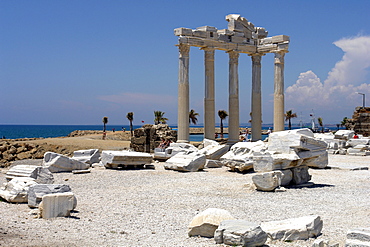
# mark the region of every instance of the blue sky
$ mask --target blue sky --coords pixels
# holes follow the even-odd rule
[[[172,31],[178,27],[195,28],[206,25],[222,29],[227,28],[226,15],[233,13],[239,14],[257,26],[266,28],[270,36],[284,34],[290,36],[290,51],[285,57],[285,73],[286,111],[291,109],[299,115],[293,122],[309,122],[309,114],[313,111],[317,117],[322,117],[324,123],[338,123],[346,116],[350,118],[355,107],[362,105],[362,96],[355,92],[370,94],[370,19],[369,15],[370,1],[365,0],[349,1],[299,1],[295,0],[283,1],[266,0],[262,1],[120,1],[116,0],[38,1],[12,1],[0,0],[0,79],[1,93],[0,124],[101,124],[102,117],[108,116],[110,124],[128,124],[126,117],[127,112],[134,111],[134,124],[153,123],[153,110],[163,111],[171,124],[177,124],[177,91],[178,59],[177,38]],[[193,46],[190,52],[190,107],[200,113],[199,122],[203,123],[204,75],[203,52]],[[242,53],[239,60],[240,121],[246,123],[249,119],[251,90],[251,58]],[[228,108],[228,55],[222,51],[217,51],[215,56],[216,110]],[[273,123],[273,54],[267,54],[262,61],[263,123]]]

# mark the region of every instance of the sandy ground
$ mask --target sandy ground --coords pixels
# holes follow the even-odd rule
[[[0,246],[217,246],[212,238],[187,237],[187,226],[197,213],[211,207],[226,209],[237,218],[259,223],[265,221],[278,220],[314,214],[322,217],[324,224],[322,234],[318,238],[330,240],[344,246],[346,237],[346,232],[350,229],[370,226],[370,170],[349,170],[359,166],[369,167],[370,156],[335,156],[329,155],[329,165],[343,167],[346,169],[310,169],[313,185],[308,187],[290,188],[285,192],[275,193],[259,192],[252,189],[251,182],[252,173],[243,174],[230,172],[225,168],[207,169],[202,172],[186,173],[164,170],[162,163],[155,163],[155,169],[129,170],[110,170],[102,168],[95,168],[89,174],[54,173],[55,183],[68,184],[77,197],[78,203],[76,210],[71,217],[50,219],[38,219],[29,214],[30,210],[27,204],[11,204],[0,200],[1,219],[0,224]],[[124,146],[125,142],[112,140],[105,141],[88,137],[57,138],[59,143],[81,147],[112,148],[118,149]],[[265,246],[312,246],[314,238],[306,241],[282,242],[278,241],[268,242]],[[0,183],[5,182],[6,169],[0,169]]]

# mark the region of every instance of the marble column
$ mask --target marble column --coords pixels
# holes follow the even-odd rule
[[[208,139],[215,140],[215,97],[214,74],[214,56],[215,52],[214,48],[202,48],[204,51],[205,76],[205,86],[204,109],[204,137]]]
[[[284,110],[284,60],[285,52],[276,52],[275,54],[274,71],[274,131],[283,131],[284,129],[284,119],[285,115]]]
[[[228,136],[228,144],[232,144],[239,141],[239,91],[238,86],[239,88],[238,75],[238,63],[239,53],[234,51],[228,51],[229,57],[229,107]]]
[[[189,142],[189,56],[190,46],[183,44],[179,44],[179,61],[178,84],[178,142]]]
[[[261,96],[261,62],[262,54],[252,54],[251,56],[250,54],[252,61],[252,85],[251,106],[251,110],[252,114],[251,116],[252,134],[252,141],[262,140],[262,133],[261,135],[262,127],[262,106],[261,101],[262,103]]]

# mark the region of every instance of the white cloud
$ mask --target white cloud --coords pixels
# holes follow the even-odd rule
[[[339,114],[339,118],[344,116],[341,115],[344,109],[353,111],[354,106],[360,106],[361,99],[357,92],[365,93],[370,95],[370,84],[366,83],[366,79],[370,79],[368,75],[368,70],[370,67],[370,36],[360,36],[362,37],[347,38],[334,42],[335,45],[343,50],[344,54],[341,60],[337,62],[334,68],[329,72],[326,80],[322,83],[313,71],[302,72],[295,84],[286,89],[286,96],[287,108],[293,108],[302,110],[319,109],[323,112],[325,110]]]

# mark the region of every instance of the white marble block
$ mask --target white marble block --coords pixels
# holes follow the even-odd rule
[[[214,238],[217,244],[224,244],[234,246],[238,245],[245,246],[263,246],[266,241],[268,237],[267,233],[262,230],[260,226],[255,223],[250,222],[243,220],[225,220],[220,223],[219,227],[215,230]]]
[[[370,247],[370,228],[358,228],[356,229],[352,229],[347,232],[347,234],[346,247]]]
[[[257,190],[266,191],[274,191],[275,189],[281,185],[283,174],[281,171],[270,171],[272,172],[258,173],[252,176],[252,180],[255,185],[256,185],[257,189]]]
[[[131,166],[140,165],[151,164],[152,160],[152,156],[148,153],[138,152],[124,150],[122,151],[102,151],[100,163],[106,167],[107,168],[116,168],[124,166]]]
[[[189,153],[179,153],[167,160],[164,164],[164,168],[167,169],[186,172],[194,172],[205,169],[204,168],[206,163],[206,156],[203,154],[196,152],[193,152]]]
[[[88,164],[99,163],[100,159],[99,149],[89,149],[87,150],[82,150],[74,151],[74,155],[73,155],[72,159],[80,161]]]
[[[321,232],[323,226],[323,222],[319,216],[315,215],[306,216],[297,218],[293,218],[279,221],[275,221],[265,222],[261,223],[261,227],[269,236],[273,240],[291,241],[294,240],[306,240],[310,238],[318,236]]]
[[[36,184],[31,186],[30,187],[28,193],[28,206],[32,208],[33,207],[38,207],[41,201],[42,201],[42,197],[47,194],[51,194],[68,192],[72,191],[69,185],[59,184]]]
[[[44,167],[48,168],[52,173],[61,172],[70,172],[73,170],[84,170],[90,167],[90,165],[85,163],[68,157],[61,154],[56,153],[52,152],[47,152],[44,154],[43,167]]]
[[[7,201],[13,203],[24,203],[28,201],[28,193],[30,186],[37,184],[33,178],[27,177],[17,177],[4,184],[5,185],[4,187],[0,189],[0,197],[1,197]]]
[[[40,216],[47,219],[47,218],[62,217],[70,216],[70,212],[75,208],[77,204],[77,200],[73,193],[71,192],[64,192],[66,193],[61,193],[49,194],[45,195],[42,197],[42,201],[39,206]]]
[[[215,208],[209,208],[195,216],[189,225],[188,230],[189,228],[188,235],[191,236],[214,237],[215,230],[216,230],[222,221],[227,220],[231,220],[235,219],[227,210]]]
[[[32,178],[38,183],[48,184],[52,184],[54,182],[54,178],[52,173],[48,169],[41,166],[29,165],[17,165],[12,167],[11,167],[6,174],[6,180],[10,180],[17,177],[27,177]]]

